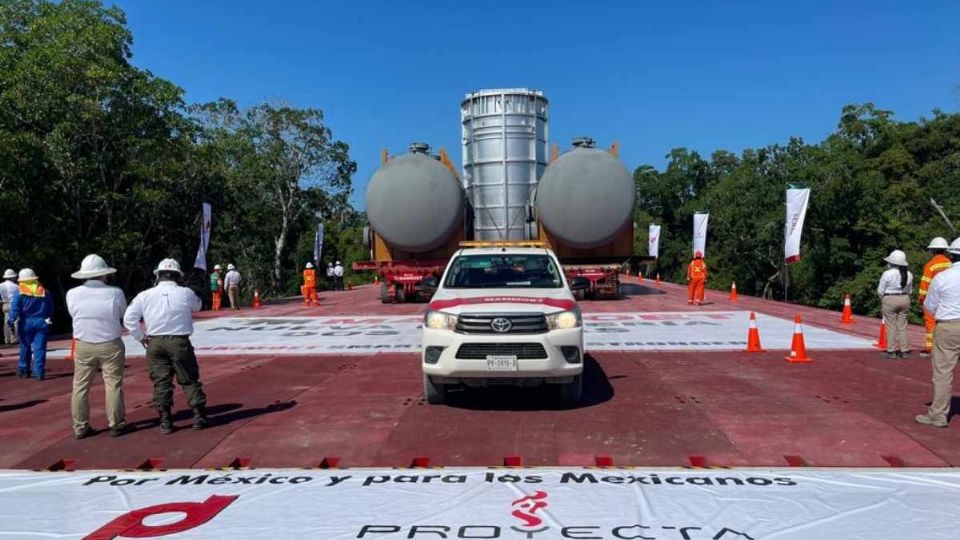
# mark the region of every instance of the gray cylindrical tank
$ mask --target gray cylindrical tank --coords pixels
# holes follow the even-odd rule
[[[562,155],[548,167],[541,178],[536,191],[535,205],[537,216],[548,231],[569,246],[584,249],[598,247],[613,240],[633,219],[636,196],[636,189],[633,179],[622,163],[608,152],[594,148],[592,138],[579,138],[574,140],[574,149]]]
[[[426,252],[443,244],[462,224],[464,201],[464,191],[458,179],[440,162],[427,154],[427,146],[421,143],[414,143],[409,154],[392,158],[379,168],[371,178],[366,191],[366,210],[369,223],[374,231],[393,247],[416,253]]]

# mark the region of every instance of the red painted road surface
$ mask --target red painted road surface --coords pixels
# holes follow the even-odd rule
[[[609,456],[616,465],[654,466],[697,465],[728,466],[951,466],[960,465],[960,421],[940,430],[914,424],[913,415],[923,412],[931,396],[929,361],[917,357],[886,362],[874,351],[815,351],[813,364],[791,365],[783,361],[784,353],[597,352],[588,357],[584,401],[578,408],[562,409],[550,392],[501,389],[463,392],[445,406],[424,405],[417,355],[404,354],[360,356],[250,356],[203,358],[201,370],[214,427],[198,432],[187,429],[190,419],[179,388],[176,394],[181,430],[167,436],[158,431],[144,359],[130,358],[124,387],[129,419],[136,431],[115,440],[105,433],[77,442],[70,428],[71,365],[65,360],[50,360],[45,382],[15,378],[15,351],[5,348],[0,359],[0,468],[44,469],[63,459],[75,460],[75,468],[133,468],[154,457],[166,468],[228,466],[237,458],[250,459],[250,467],[315,467],[327,456],[340,457],[340,466],[409,466],[415,456],[428,456],[430,465],[501,465],[505,456],[521,455],[524,465],[590,465],[597,456]],[[853,325],[841,325],[839,313],[743,297],[732,305],[723,293],[708,293],[709,306],[687,307],[684,287],[629,280],[627,284],[628,299],[581,303],[586,312],[721,310],[753,310],[790,319],[799,312],[806,323],[875,338],[879,321],[858,317]],[[320,308],[290,303],[243,310],[238,315],[357,315],[422,313],[425,304],[380,305],[374,286],[323,295]],[[93,427],[104,428],[102,382],[91,391]],[[910,328],[913,345],[920,345],[920,328]]]

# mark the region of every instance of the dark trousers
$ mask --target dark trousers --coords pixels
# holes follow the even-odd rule
[[[151,336],[146,352],[150,377],[154,387],[154,401],[158,409],[170,409],[173,403],[173,380],[174,376],[186,395],[190,408],[206,405],[206,399],[199,377],[199,369],[194,349],[188,336]]]

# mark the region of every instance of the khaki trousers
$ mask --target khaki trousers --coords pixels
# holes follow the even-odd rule
[[[104,381],[106,399],[106,412],[109,428],[118,429],[125,427],[125,408],[122,385],[125,357],[125,349],[121,338],[109,342],[93,344],[77,340],[74,358],[74,376],[71,403],[73,429],[77,433],[89,426],[89,407],[88,394],[99,367]]]
[[[238,310],[240,305],[239,298],[239,287],[233,286],[228,288],[228,296],[230,304],[231,309]]]
[[[4,343],[8,345],[13,344],[19,343],[15,330],[8,325],[9,321],[9,314],[13,306],[5,302],[2,307],[3,319],[3,329]]]
[[[929,409],[929,416],[946,421],[950,411],[954,370],[960,357],[960,322],[942,322],[937,324],[934,333],[934,339],[932,361],[932,377],[934,389],[934,397]]]
[[[910,297],[907,295],[891,295],[882,297],[882,314],[888,330],[888,352],[904,351],[905,352],[909,350],[907,335],[908,316],[910,309]]]

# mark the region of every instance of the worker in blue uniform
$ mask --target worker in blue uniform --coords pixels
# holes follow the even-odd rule
[[[34,271],[28,267],[19,271],[18,280],[18,294],[13,303],[9,317],[9,325],[16,328],[20,342],[20,351],[17,375],[21,378],[34,377],[39,381],[44,379],[47,343],[53,310],[52,295],[44,289]],[[32,355],[32,367],[30,363]]]

